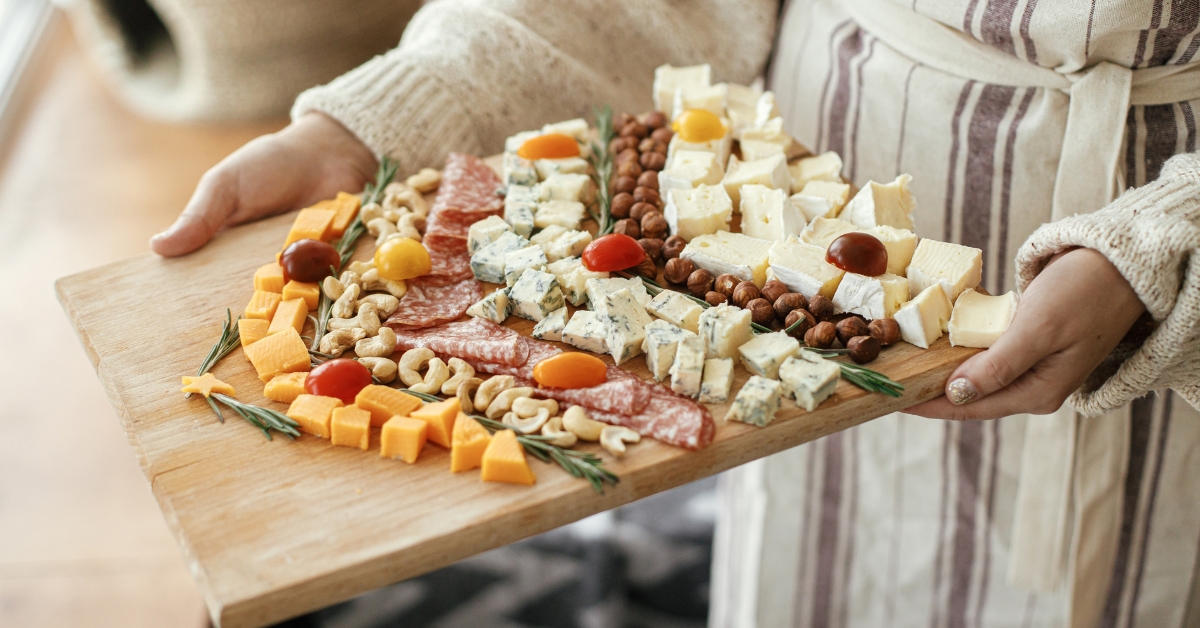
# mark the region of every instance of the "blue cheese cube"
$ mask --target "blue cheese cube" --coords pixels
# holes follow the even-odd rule
[[[576,230],[580,227],[586,211],[584,203],[568,200],[548,200],[537,203],[534,218],[534,226],[538,228],[546,228],[553,225],[558,225],[570,230]]]
[[[524,248],[509,252],[505,256],[505,282],[509,287],[514,286],[526,269],[545,270],[548,261],[540,247],[531,245]]]
[[[700,403],[723,403],[727,401],[733,378],[733,360],[729,358],[711,358],[705,360],[699,399]]]
[[[510,154],[506,153],[501,180],[506,187],[525,186],[534,186],[538,184],[539,180],[538,173],[532,162],[518,158],[513,154],[514,161],[510,164],[509,159]]]
[[[567,233],[569,229],[557,225],[553,225],[542,229],[532,236],[529,240],[534,244],[540,246],[544,250],[546,245],[562,234]]]
[[[586,280],[585,289],[589,306],[594,310],[603,309],[604,297],[623,289],[628,289],[643,307],[650,302],[651,298],[640,278],[635,277],[631,278],[590,278]]]
[[[593,239],[589,231],[571,230],[560,235],[551,242],[543,247],[548,259],[552,261],[565,258],[580,256]]]
[[[750,311],[726,304],[706,309],[700,316],[698,333],[704,340],[706,358],[732,358],[738,355],[738,349],[752,338]]]
[[[537,209],[537,204],[531,201],[506,198],[504,205],[503,218],[512,228],[515,233],[525,238],[531,237],[535,224],[535,213]]]
[[[769,333],[757,335],[739,347],[738,351],[742,363],[750,373],[773,379],[778,378],[780,367],[785,360],[796,355],[800,350],[798,340],[782,332]]]
[[[512,312],[513,306],[506,289],[500,288],[489,294],[468,308],[466,313],[471,316],[490,320],[498,324],[502,324]]]
[[[704,341],[699,335],[690,335],[679,341],[674,361],[669,370],[672,390],[681,395],[694,398],[700,393],[705,357],[705,350]]]
[[[505,283],[505,258],[507,253],[530,246],[529,241],[513,232],[507,230],[491,243],[482,247],[472,255],[470,265],[474,276],[481,281],[491,283]]]
[[[562,331],[562,342],[583,350],[599,354],[607,353],[606,327],[595,312],[587,310],[578,310],[572,316]]]
[[[551,341],[562,341],[562,334],[567,322],[567,308],[564,306],[551,313],[536,324],[532,331],[532,336],[539,339]]]
[[[683,339],[694,334],[664,320],[656,320],[644,326],[645,336],[642,347],[642,351],[646,356],[647,367],[656,381],[661,381],[669,375],[669,370],[674,362],[678,345]]]
[[[589,168],[588,162],[584,159],[580,157],[569,157],[571,158],[551,159],[539,159],[534,162],[534,167],[542,180],[547,180],[555,175],[564,174],[576,174],[586,176]]]
[[[782,387],[779,381],[755,375],[749,378],[738,393],[728,412],[725,417],[725,421],[734,420],[762,427],[770,423],[773,419],[781,404],[781,395]]]
[[[540,199],[540,190],[538,186],[534,185],[511,185],[507,187],[505,195],[505,202],[524,202],[537,203]]]
[[[581,306],[587,304],[586,281],[590,279],[607,279],[610,274],[606,272],[590,271],[583,266],[579,257],[571,257],[556,261],[547,266],[547,270],[555,275],[566,298],[572,305]]]
[[[492,243],[505,232],[512,232],[512,227],[499,216],[489,216],[484,219],[476,222],[471,225],[468,232],[468,251],[473,254],[485,246]]]
[[[645,326],[651,322],[643,307],[627,288],[605,296],[605,305],[602,311],[597,311],[607,330],[606,339],[609,351],[618,366],[641,352],[645,337]]]
[[[524,318],[535,321],[540,321],[556,310],[564,307],[564,298],[555,278],[552,274],[533,268],[527,268],[509,291],[510,298],[513,302],[513,313]]]
[[[645,305],[646,310],[657,318],[694,333],[698,332],[699,320],[704,308],[699,304],[680,293],[672,290],[663,290]]]
[[[823,401],[833,393],[840,377],[840,366],[835,362],[824,358],[811,351],[800,351],[796,356],[786,359],[779,370],[779,378],[783,387],[784,395],[794,398],[797,405],[811,412]]]
[[[589,204],[594,199],[595,191],[594,185],[590,177],[585,174],[573,173],[556,173],[546,177],[540,186],[540,201],[561,200]]]

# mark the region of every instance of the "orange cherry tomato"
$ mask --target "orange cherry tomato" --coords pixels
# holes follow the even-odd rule
[[[578,143],[573,137],[560,133],[549,133],[534,137],[524,142],[518,149],[518,156],[526,160],[547,159],[559,159],[580,156],[580,149]]]
[[[717,115],[707,110],[690,109],[683,112],[672,124],[672,128],[679,136],[682,141],[690,143],[703,143],[719,139],[725,136],[727,130],[725,126]]]
[[[540,386],[550,388],[584,388],[600,385],[607,381],[607,366],[600,358],[579,352],[564,352],[538,362],[533,369],[533,378]]]
[[[645,252],[637,241],[628,235],[615,233],[599,237],[591,242],[585,249],[581,257],[584,265],[588,270],[599,272],[610,272],[623,270],[638,265],[645,257]]]

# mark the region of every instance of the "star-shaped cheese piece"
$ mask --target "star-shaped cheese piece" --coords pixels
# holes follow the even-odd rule
[[[224,394],[231,396],[235,394],[234,388],[229,384],[217,379],[212,373],[207,373],[198,377],[184,376],[182,379],[183,387],[181,392],[188,393],[196,393],[204,395],[207,398],[216,393]]]

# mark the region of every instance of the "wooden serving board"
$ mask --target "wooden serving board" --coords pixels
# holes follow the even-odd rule
[[[556,467],[529,457],[539,481],[532,487],[480,482],[477,471],[451,474],[448,451],[430,444],[414,466],[378,456],[378,429],[369,452],[334,445],[315,437],[264,439],[261,433],[229,411],[222,425],[201,398],[184,399],[179,378],[193,373],[219,334],[226,307],[239,314],[252,295],[252,274],[281,243],[294,216],[284,215],[227,231],[201,251],[177,260],[147,254],[60,279],[56,291],[106,390],[215,621],[226,628],[264,625],[314,610],[489,550],[833,433],[940,395],[949,373],[976,350],[949,347],[945,337],[925,351],[902,342],[886,350],[871,366],[906,385],[902,399],[867,393],[843,381],[831,398],[809,414],[786,401],[772,424],[763,428],[722,421],[729,404],[710,406],[718,425],[714,443],[694,453],[645,439],[620,460],[601,454],[622,480],[601,495]],[[234,385],[241,401],[287,409],[261,397],[262,385],[239,348],[214,368],[215,376]],[[647,378],[644,360],[634,358],[623,366]],[[528,335],[533,323],[512,317],[509,324]],[[735,393],[749,376],[739,365],[733,389]],[[369,235],[360,248],[374,251]]]

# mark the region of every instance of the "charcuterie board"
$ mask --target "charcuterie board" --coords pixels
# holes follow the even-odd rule
[[[449,452],[435,447],[423,453],[419,464],[407,465],[310,437],[264,439],[254,427],[235,419],[220,424],[205,403],[178,395],[179,375],[192,371],[213,343],[225,308],[240,311],[252,294],[249,278],[288,231],[292,214],[229,230],[204,249],[186,258],[167,260],[148,254],[58,280],[58,295],[108,393],[170,527],[175,534],[215,621],[224,627],[264,625],[309,611],[635,500],[813,440],[937,396],[951,371],[977,350],[951,347],[944,336],[927,351],[902,343],[890,348],[871,366],[906,386],[902,398],[870,394],[842,380],[833,396],[811,413],[787,403],[766,428],[723,421],[729,403],[709,406],[718,426],[713,444],[694,452],[645,439],[624,458],[614,460],[592,444],[621,482],[602,494],[548,464],[531,460],[538,482],[532,487],[482,483],[466,474],[448,474]],[[237,358],[219,362],[212,373],[237,389],[242,402],[270,405],[261,395],[261,382],[238,350]],[[512,316],[505,324],[528,336],[534,323]],[[622,366],[640,376],[650,377],[643,362],[637,359]],[[738,368],[733,389],[739,389],[749,374]]]

